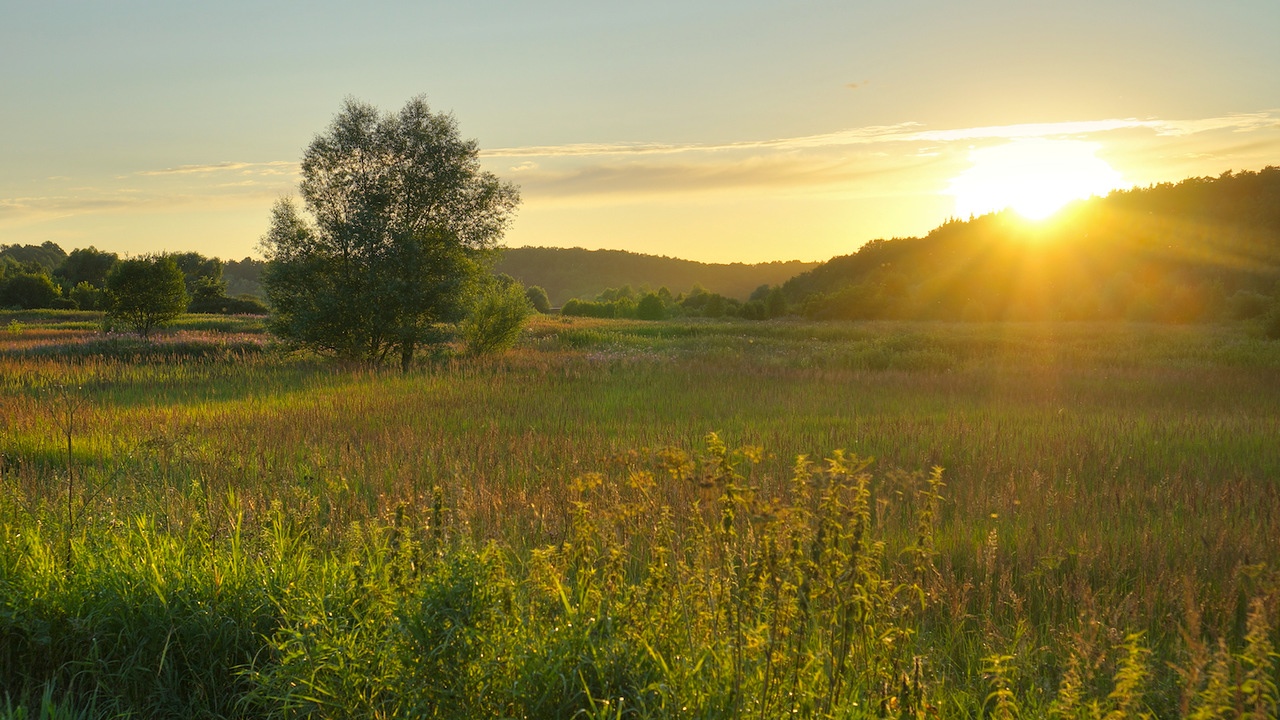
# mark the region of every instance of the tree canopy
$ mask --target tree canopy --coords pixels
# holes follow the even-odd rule
[[[171,257],[161,256],[148,258],[136,258],[124,260],[115,265],[106,278],[108,316],[126,324],[145,339],[156,326],[174,319],[185,311],[189,299],[186,293],[183,274]]]
[[[395,114],[383,114],[371,105],[349,99],[326,131],[312,140],[301,163],[303,208],[290,199],[281,200],[273,209],[270,228],[261,245],[269,262],[262,280],[274,312],[270,326],[276,334],[301,345],[352,359],[380,361],[397,349],[404,367],[410,363],[417,346],[438,337],[439,325],[459,321],[465,313],[468,292],[481,272],[483,253],[497,244],[519,201],[517,188],[480,169],[477,142],[462,139],[452,115],[432,112],[424,98],[416,97]]]
[[[54,270],[54,275],[62,280],[67,286],[73,288],[83,281],[96,288],[104,287],[107,274],[120,259],[116,253],[100,251],[92,246],[86,248],[74,249],[67,255],[65,261]]]
[[[37,268],[47,274],[62,264],[67,258],[65,251],[58,245],[50,240],[38,245],[0,245],[0,257],[10,258],[20,264],[27,266],[29,271],[35,271]]]
[[[6,279],[0,286],[0,307],[13,307],[27,309],[48,307],[59,295],[59,290],[45,273],[18,272]]]

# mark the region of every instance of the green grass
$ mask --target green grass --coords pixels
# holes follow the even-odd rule
[[[495,360],[440,356],[408,373],[344,366],[274,349],[255,320],[187,318],[148,349],[104,352],[80,319],[49,315],[0,336],[0,527],[6,535],[0,574],[0,683],[16,704],[146,716],[335,716],[674,717],[879,716],[880,712],[969,717],[1018,711],[1025,717],[1153,710],[1161,717],[1188,714],[1217,697],[1237,712],[1274,706],[1276,668],[1265,648],[1280,643],[1280,487],[1280,347],[1250,326],[1071,325],[537,320],[515,352]],[[875,460],[866,472],[794,471],[797,454],[820,464],[838,449]],[[734,455],[702,440],[709,430],[744,452]],[[68,477],[66,418],[75,410]],[[926,482],[933,466],[944,467],[941,489]]]

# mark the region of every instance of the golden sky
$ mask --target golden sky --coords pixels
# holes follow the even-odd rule
[[[1050,209],[1043,199],[1280,164],[1280,2],[1077,2],[1070,7],[995,1],[607,3],[564,2],[506,3],[223,3],[179,8],[162,2],[50,2],[0,12],[0,243],[58,242],[66,249],[91,245],[123,253],[194,250],[230,259],[254,254],[274,200],[296,188],[298,158],[349,95],[393,111],[413,95],[425,94],[435,109],[453,112],[464,135],[479,140],[486,168],[520,185],[524,200],[506,243],[622,249],[713,262],[828,259],[875,238],[921,234],[949,218],[1020,203],[1028,214]]]

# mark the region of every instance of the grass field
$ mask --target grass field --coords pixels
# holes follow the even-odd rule
[[[1074,717],[1275,717],[1280,600],[1280,347],[1246,324],[1207,326],[615,321],[537,318],[516,351],[496,359],[459,358],[446,351],[405,375],[290,354],[271,344],[258,320],[189,316],[153,344],[101,333],[92,315],[0,313],[0,675],[11,718],[44,710],[64,716],[567,717]]]

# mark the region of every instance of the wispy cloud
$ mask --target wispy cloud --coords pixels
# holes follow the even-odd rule
[[[0,198],[0,218],[21,216],[35,214],[59,214],[113,210],[143,205],[147,202],[140,198],[123,196],[103,197],[59,196],[31,196],[33,197]]]
[[[1132,182],[1157,182],[1230,169],[1249,169],[1271,162],[1280,146],[1280,109],[1196,119],[1114,118],[1067,122],[1019,124],[938,129],[913,122],[852,128],[821,134],[720,143],[590,143],[501,148],[481,152],[488,168],[519,181],[530,204],[604,205],[654,201],[690,202],[696,198],[732,194],[763,198],[778,196],[847,198],[933,196],[945,191],[946,181],[968,167],[969,148],[1031,138],[1089,139],[1105,147],[1107,159]],[[40,189],[24,188],[22,197],[0,197],[0,221],[9,227],[69,216],[166,212],[172,209],[266,208],[276,197],[289,192],[300,168],[295,161],[249,162],[229,161],[144,170],[102,181],[53,182]]]
[[[163,169],[138,171],[135,175],[148,176],[196,175],[215,173],[236,172],[243,174],[278,175],[296,173],[299,163],[288,161],[247,162],[227,162],[208,164],[186,165]]]
[[[920,123],[903,123],[897,125],[865,127],[818,135],[790,138],[757,140],[715,144],[682,143],[678,144],[632,142],[614,143],[591,143],[492,149],[480,152],[483,157],[563,157],[617,155],[648,155],[693,152],[715,152],[732,150],[799,149],[838,145],[861,144],[888,141],[911,130],[920,127]]]
[[[1038,137],[1072,137],[1143,128],[1161,136],[1179,136],[1221,130],[1247,132],[1276,126],[1280,121],[1280,110],[1199,119],[1175,120],[1121,118],[1063,122],[1018,124],[932,130],[917,122],[854,128],[816,135],[712,144],[686,143],[679,144],[634,142],[574,144],[504,148],[481,151],[483,157],[533,158],[603,156],[628,156],[760,150],[799,150],[890,143],[938,143],[981,140],[1008,140]]]
[[[518,175],[521,186],[532,199],[542,200],[603,197],[640,199],[653,196],[690,197],[698,193],[729,191],[762,191],[773,194],[800,190],[809,195],[829,190],[864,195],[905,190],[924,167],[943,161],[934,155],[906,157],[864,157],[858,162],[818,155],[782,155],[708,161],[692,158],[658,158],[612,159],[599,162],[575,163],[565,168],[529,170]]]
[[[179,192],[169,193],[146,193],[127,188],[72,195],[52,195],[0,198],[0,221],[6,221],[94,214],[100,213],[164,211],[180,208],[212,209],[243,206],[247,204],[261,204],[265,200],[273,199],[279,195],[269,189],[260,190],[237,187],[240,192],[230,193]]]
[[[177,209],[219,210],[262,206],[289,190],[300,168],[296,162],[284,161],[249,162],[229,161],[210,164],[193,164],[139,171],[84,182],[84,177],[73,185],[64,181],[71,177],[49,182],[37,191],[29,187],[22,196],[0,197],[0,221],[8,224],[87,215],[165,212]]]

